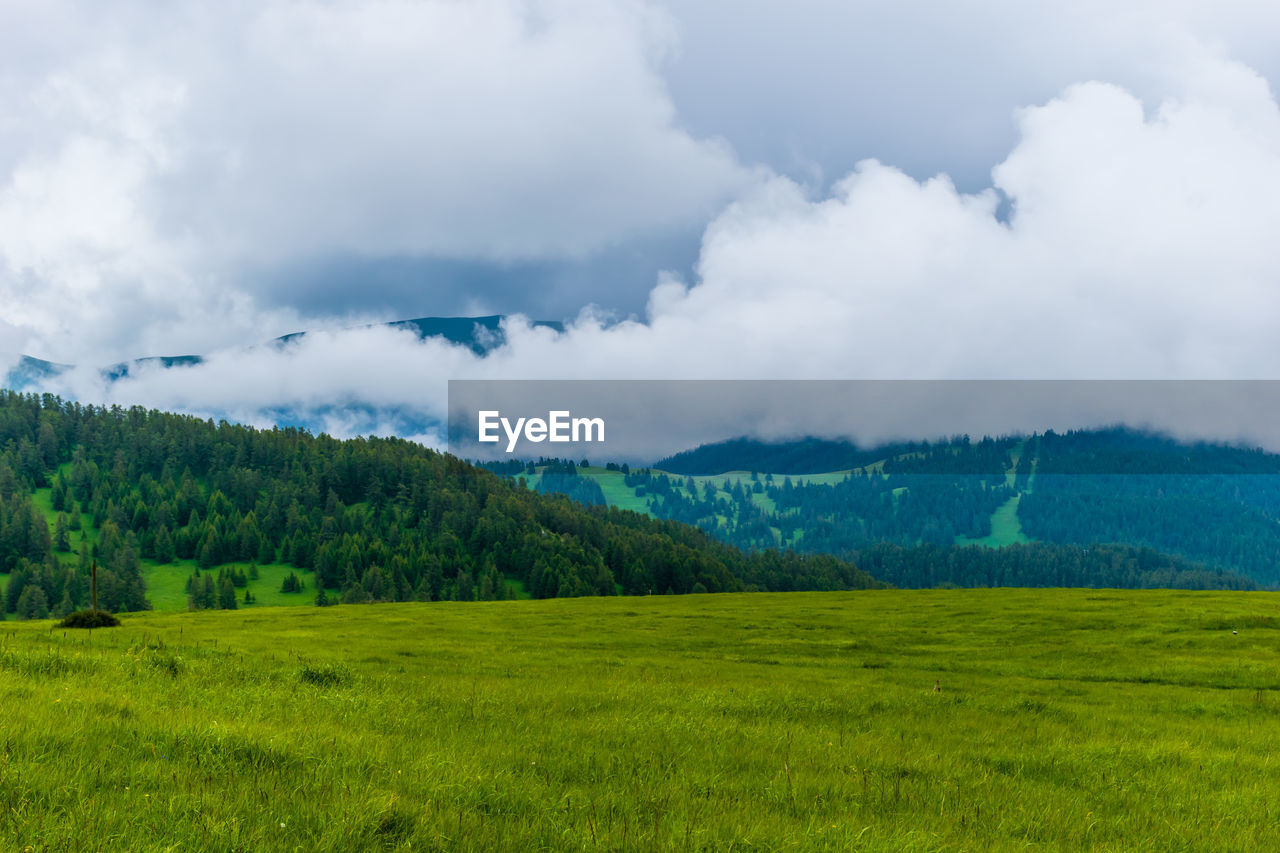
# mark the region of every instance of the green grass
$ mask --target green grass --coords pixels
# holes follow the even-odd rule
[[[58,513],[53,510],[51,488],[36,489],[32,495],[32,500],[35,507],[43,513],[49,526],[51,532],[55,531]],[[91,548],[97,544],[98,538],[98,530],[92,526],[93,516],[89,513],[81,513],[82,531],[69,531],[69,538],[73,553],[78,551],[82,533]]]
[[[1021,494],[1015,494],[994,511],[991,518],[991,532],[988,536],[977,538],[957,536],[954,542],[958,545],[976,545],[997,548],[1012,544],[1033,542],[1023,531],[1017,513]]]
[[[1271,850],[1280,846],[1274,799],[1280,777],[1273,746],[1280,737],[1280,600],[1267,593],[957,590],[419,604],[126,615],[124,628],[86,632],[50,630],[50,622],[0,625],[0,691],[6,716],[0,762],[0,837],[11,850],[867,850]]]
[[[314,574],[285,564],[258,565],[259,580],[249,580],[246,588],[237,588],[237,599],[242,607],[274,606],[312,604],[316,594]],[[154,610],[187,610],[186,581],[196,569],[196,560],[179,560],[172,564],[161,565],[149,560],[143,560],[143,578]],[[291,571],[303,581],[303,590],[298,593],[284,593],[280,591],[283,580]],[[219,570],[237,568],[248,575],[250,563],[240,562],[214,568],[211,573],[216,578]],[[251,590],[256,600],[255,604],[243,605],[244,589]]]
[[[598,483],[609,505],[623,509],[648,514],[648,497],[637,497],[634,489],[626,485],[624,473],[617,471],[611,471],[601,467],[579,468],[579,475],[588,477]]]
[[[955,537],[955,545],[976,545],[995,548],[1036,541],[1024,533],[1018,515],[1018,510],[1022,493],[1018,493],[999,506],[993,513],[991,519],[991,533],[984,537],[972,538],[959,535]],[[1017,470],[1025,449],[1026,441],[1024,440],[1011,449],[1012,465],[1005,475],[1007,488],[1013,489],[1016,481]],[[1027,483],[1026,493],[1030,493],[1034,483],[1036,460],[1032,460],[1030,473]]]

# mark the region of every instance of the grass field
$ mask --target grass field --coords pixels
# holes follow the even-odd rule
[[[51,622],[0,625],[0,692],[6,717],[0,745],[0,837],[10,850],[1088,850],[1272,850],[1280,847],[1274,746],[1280,735],[1280,600],[1266,593],[959,590],[669,597],[260,609],[126,615],[123,628],[84,633],[51,629]]]
[[[313,604],[316,594],[314,574],[285,564],[258,565],[259,580],[248,580],[246,588],[237,589],[237,598],[241,607]],[[143,563],[143,575],[149,600],[155,610],[186,610],[188,605],[185,583],[196,569],[196,560],[178,560],[174,563],[161,565],[146,559]],[[304,586],[300,593],[282,593],[281,588],[285,577],[291,572],[299,577]],[[216,577],[218,570],[237,568],[248,574],[250,563],[231,563],[214,569],[210,572]],[[256,600],[252,605],[243,605],[245,589],[251,590]]]
[[[995,510],[991,518],[991,532],[987,537],[973,538],[957,536],[954,542],[958,545],[978,545],[995,548],[1018,543],[1025,543],[1034,541],[1023,532],[1017,512],[1022,494],[1016,494]]]
[[[634,489],[626,485],[624,473],[617,471],[611,471],[601,467],[579,468],[580,475],[594,479],[600,486],[607,502],[611,506],[648,514],[648,498],[637,496]]]

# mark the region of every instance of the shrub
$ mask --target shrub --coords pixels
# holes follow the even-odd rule
[[[68,628],[81,628],[88,629],[119,626],[121,624],[117,617],[106,611],[101,610],[85,609],[70,614],[57,623],[57,627]]]

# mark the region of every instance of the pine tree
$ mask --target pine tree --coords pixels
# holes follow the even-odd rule
[[[475,599],[475,591],[473,578],[469,570],[463,570],[458,573],[455,589],[456,600],[463,601],[471,601]]]
[[[20,598],[27,584],[27,571],[22,563],[10,573],[8,584],[5,591],[5,611],[10,612],[17,612]]]
[[[276,559],[276,552],[269,539],[263,534],[259,540],[258,548],[256,557],[257,561],[265,565],[273,564]]]
[[[176,556],[176,548],[171,534],[167,526],[162,525],[157,532],[155,540],[155,559],[162,564],[168,564],[173,562]]]
[[[220,562],[214,533],[211,529],[204,539],[199,552],[198,561],[200,568],[208,570],[216,566]]]
[[[220,585],[218,599],[218,606],[222,609],[237,609],[237,600],[235,588],[229,576],[223,576]]]
[[[64,587],[63,595],[58,607],[55,615],[59,617],[64,617],[76,611],[76,606],[72,596],[72,585],[68,582]]]
[[[43,590],[37,584],[27,584],[24,588],[20,597],[17,602],[17,613],[19,619],[30,620],[47,618],[49,614],[47,599]]]

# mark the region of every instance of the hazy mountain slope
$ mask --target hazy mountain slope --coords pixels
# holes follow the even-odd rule
[[[467,346],[480,355],[502,344],[504,339],[501,327],[502,314],[476,317],[429,317],[390,322],[384,325],[392,328],[413,330],[419,338],[440,337],[453,343]],[[18,391],[41,390],[45,382],[70,369],[71,365],[57,363],[22,355],[16,364],[0,382],[0,386]],[[101,367],[101,373],[107,381],[112,382],[128,377],[133,369],[145,365],[158,364],[164,368],[177,368],[202,363],[203,357],[197,354],[144,357]],[[284,344],[306,336],[310,332],[302,331],[274,339],[269,345]],[[564,325],[556,321],[534,321],[534,325],[560,330]]]

